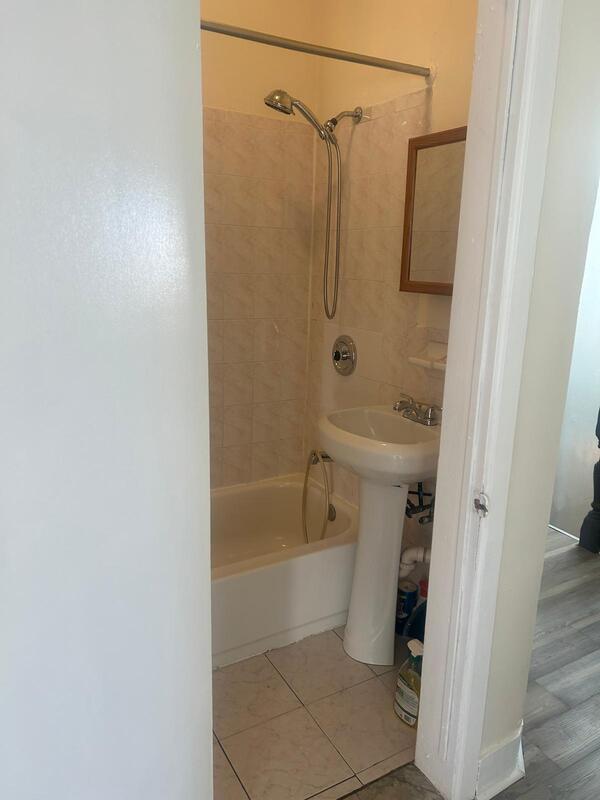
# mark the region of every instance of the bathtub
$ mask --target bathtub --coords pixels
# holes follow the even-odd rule
[[[357,510],[338,496],[331,497],[337,511],[335,520],[329,523],[323,540],[305,543],[301,521],[302,475],[293,475],[254,483],[213,490],[211,507],[213,666],[223,666],[343,624],[346,620],[355,556],[357,528]],[[308,526],[311,537],[319,537],[324,503],[321,488],[311,482],[308,498]]]

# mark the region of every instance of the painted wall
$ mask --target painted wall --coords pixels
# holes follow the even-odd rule
[[[600,67],[600,54],[594,42],[600,25],[600,8],[594,0],[569,0],[565,2],[558,77],[524,365],[513,459],[509,509],[501,568],[482,752],[490,753],[517,734],[522,719],[547,528],[559,447],[559,439],[583,272],[600,171],[600,85],[588,80]],[[565,282],[565,264],[569,264],[569,280]]]
[[[3,28],[1,185],[2,289],[0,293],[1,437],[0,485],[2,489],[0,604],[2,647],[0,690],[0,797],[16,800],[51,798],[98,800],[194,800],[211,795],[207,356],[203,254],[199,37],[196,1],[110,4],[60,1],[45,5],[9,0]]]
[[[243,0],[203,0],[202,14],[204,18],[291,38],[435,68],[432,129],[436,130],[464,125],[468,115],[477,2],[473,0],[424,0],[417,3],[399,3],[395,0],[384,0],[374,5],[368,0],[306,0],[302,3],[285,3],[269,0],[248,3]],[[378,103],[424,88],[424,78],[300,54],[204,32],[203,38],[204,103],[210,106],[266,115],[271,113],[261,103],[269,88],[282,87],[301,98],[325,119],[345,108]]]
[[[369,0],[330,0],[319,5],[319,41],[330,46],[434,68],[431,128],[435,131],[465,125],[468,116],[477,6],[476,0],[427,0],[400,3],[396,0],[381,0],[376,5]],[[423,88],[423,78],[329,60],[322,66],[320,105],[327,117],[341,109],[383,102],[397,96]]]
[[[273,88],[284,88],[293,95],[301,98],[317,111],[320,58],[203,31],[202,36],[203,99],[206,106],[271,117],[275,114],[264,105],[263,98]],[[276,0],[253,0],[252,4],[245,0],[202,0],[202,18],[296,39],[312,41],[316,34],[316,0],[305,0],[301,3],[283,2]]]
[[[555,526],[578,537],[582,522],[589,510],[593,497],[593,468],[599,457],[598,442],[594,435],[600,402],[600,325],[598,321],[598,299],[600,295],[600,209],[597,201],[587,257],[579,308],[567,398],[561,434],[559,457],[550,521]]]

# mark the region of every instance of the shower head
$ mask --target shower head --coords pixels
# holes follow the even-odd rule
[[[293,99],[284,89],[275,89],[268,94],[264,99],[265,104],[271,108],[282,113],[289,115],[293,114]]]
[[[268,94],[264,99],[265,104],[276,111],[289,115],[294,113],[296,107],[305,118],[317,131],[321,138],[325,139],[328,133],[311,110],[299,100],[294,98],[286,91],[282,89],[275,89]]]

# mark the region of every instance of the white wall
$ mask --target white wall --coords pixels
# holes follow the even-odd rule
[[[48,4],[8,0],[2,29],[1,184],[2,287],[0,293],[1,447],[0,590],[0,797],[12,800],[189,800],[210,797],[210,707],[207,374],[203,261],[199,36],[198,5],[190,0],[118,3],[58,1]]]
[[[600,54],[596,41],[600,23],[600,7],[595,0],[565,0],[556,94],[532,294],[512,467],[510,496],[497,602],[491,669],[489,679],[482,750],[484,755],[491,753],[519,732],[527,683],[548,518],[557,460],[560,431],[582,277],[600,170],[600,84],[589,78],[600,70]]]
[[[578,537],[584,517],[588,514],[593,497],[593,468],[599,456],[595,430],[600,402],[600,325],[598,319],[598,301],[600,297],[600,205],[597,199],[580,300],[565,412],[563,418],[558,465],[550,520],[553,525]]]

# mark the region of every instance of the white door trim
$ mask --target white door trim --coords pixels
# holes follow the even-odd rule
[[[416,763],[449,800],[473,800],[477,791],[486,698],[512,454],[539,219],[552,114],[563,0],[506,0],[493,5],[480,1],[476,49],[444,404],[445,410],[438,475],[427,636],[422,688],[423,702],[417,744]],[[476,492],[484,490],[490,499],[490,515],[481,520],[472,507]]]

